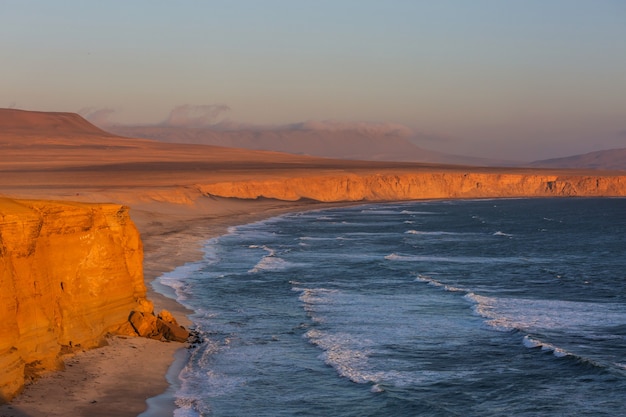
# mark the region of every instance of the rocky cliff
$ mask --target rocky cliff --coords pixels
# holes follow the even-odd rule
[[[262,180],[253,180],[215,183],[198,186],[199,190],[205,194],[222,197],[232,197],[248,199],[269,198],[291,201],[306,199],[328,202],[345,201],[380,201],[449,198],[541,197],[604,196],[626,196],[626,175],[587,175],[548,173],[525,173],[481,172],[475,168],[467,172],[457,171],[439,171],[435,170],[420,172],[361,174],[350,173]]]
[[[94,347],[102,343],[106,333],[134,333],[127,320],[132,309],[151,311],[151,304],[146,301],[142,267],[143,251],[138,231],[131,221],[126,207],[113,204],[88,204],[35,201],[21,201],[0,198],[0,402],[9,399],[22,389],[24,381],[43,370],[55,369],[60,366],[59,354],[73,350]]]

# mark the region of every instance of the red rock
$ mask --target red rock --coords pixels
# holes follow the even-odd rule
[[[174,341],[183,343],[186,342],[190,335],[190,334],[184,327],[169,323],[159,319],[158,318],[156,324],[159,331],[163,338],[169,341]]]

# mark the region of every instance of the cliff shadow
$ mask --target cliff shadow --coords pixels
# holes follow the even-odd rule
[[[35,417],[35,416],[24,411],[18,406],[14,406],[10,404],[6,404],[0,405],[0,417]]]

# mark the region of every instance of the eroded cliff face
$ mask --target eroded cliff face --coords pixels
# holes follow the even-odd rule
[[[197,186],[202,193],[222,197],[230,197],[252,199],[264,197],[290,201],[308,199],[326,202],[351,201],[380,201],[449,198],[543,197],[602,196],[626,196],[626,176],[614,175],[609,176],[544,174],[460,172],[426,172],[383,174],[365,174],[361,175],[352,173],[318,176],[215,183]]]
[[[13,200],[0,198],[0,402],[8,400],[22,389],[25,379],[43,370],[57,369],[60,365],[59,355],[75,348],[90,348],[101,344],[106,333],[134,334],[127,321],[131,310],[151,310],[151,304],[146,301],[142,267],[143,253],[139,233],[130,219],[127,208],[120,205]]]

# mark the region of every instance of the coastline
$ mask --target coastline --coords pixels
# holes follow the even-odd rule
[[[202,257],[202,242],[227,232],[229,227],[248,223],[285,213],[368,203],[430,199],[539,197],[607,197],[626,196],[626,174],[622,171],[479,167],[387,162],[335,160],[270,152],[196,145],[175,144],[113,136],[99,130],[90,130],[76,114],[78,124],[68,123],[66,115],[26,112],[17,121],[17,131],[10,115],[7,129],[0,129],[1,165],[0,194],[8,198],[121,204],[130,208],[130,216],[140,232],[144,247],[144,284],[157,312],[164,308],[170,310],[181,324],[188,326],[190,310],[154,290],[151,284],[161,274]],[[45,374],[9,404],[0,406],[0,417],[69,416],[136,416],[146,409],[146,399],[163,393],[169,385],[165,376],[176,354],[185,345],[132,338],[112,337],[108,346],[64,357],[66,370]]]
[[[107,339],[107,346],[64,356],[65,370],[49,372],[26,387],[10,404],[0,405],[0,417],[32,417],[39,416],[58,417],[72,415],[77,417],[136,416],[142,414],[147,417],[170,416],[175,408],[171,386],[167,378],[176,378],[186,359],[186,344],[163,342],[136,337],[112,337]],[[144,245],[144,279],[149,299],[154,302],[156,312],[167,308],[185,328],[192,324],[187,315],[193,313],[175,300],[156,291],[151,283],[161,275],[186,263],[200,260],[203,256],[202,247],[203,242],[226,233],[229,227],[246,224],[290,212],[304,211],[346,205],[346,203],[290,202],[271,200],[212,199],[209,207],[175,207],[158,203],[145,204],[131,209],[131,217],[140,231]]]

